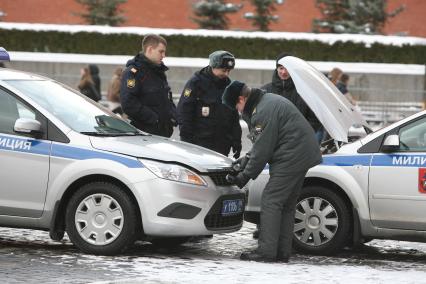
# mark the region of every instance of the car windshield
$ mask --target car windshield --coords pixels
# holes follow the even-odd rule
[[[7,83],[14,87],[40,105],[45,109],[56,116],[61,121],[72,129],[78,132],[89,135],[122,135],[141,134],[138,130],[123,120],[103,110],[94,103],[89,102],[86,98],[67,87],[54,81],[40,80],[8,80]]]

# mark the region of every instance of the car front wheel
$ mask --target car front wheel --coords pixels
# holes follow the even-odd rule
[[[135,241],[137,221],[136,207],[131,199],[125,191],[115,184],[104,182],[94,182],[85,185],[78,189],[71,198],[68,204],[66,212],[66,230],[72,242],[82,251],[86,253],[105,255],[114,255],[122,252]]]
[[[333,191],[327,188],[318,186],[308,186],[303,189],[296,206],[294,236],[294,247],[299,251],[311,254],[332,254],[343,248],[350,236],[351,226],[351,218],[349,209],[341,197]]]

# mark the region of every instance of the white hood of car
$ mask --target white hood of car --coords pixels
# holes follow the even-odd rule
[[[93,147],[99,150],[113,152],[140,158],[152,159],[165,162],[178,163],[189,166],[201,172],[205,172],[227,168],[231,167],[232,160],[216,152],[195,145],[173,140],[158,136],[145,136],[104,137],[89,137]]]
[[[369,126],[363,118],[360,112],[353,106],[348,101],[328,78],[312,66],[303,60],[292,56],[286,56],[277,62],[287,69],[296,87],[297,91],[306,103],[315,114],[326,130],[333,139],[344,142],[348,142],[348,132],[351,127]]]

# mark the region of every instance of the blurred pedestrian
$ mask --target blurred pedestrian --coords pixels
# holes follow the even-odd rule
[[[283,97],[254,88],[250,89],[243,82],[233,81],[225,90],[223,96],[223,103],[231,108],[236,109],[241,113],[243,118],[248,124],[253,145],[249,153],[248,161],[240,172],[235,176],[228,175],[226,178],[242,189],[250,179],[256,179],[268,162],[270,178],[261,196],[260,229],[260,234],[258,242],[258,248],[254,251],[241,253],[240,259],[265,262],[288,262],[291,255],[295,211],[297,200],[301,192],[306,173],[308,169],[320,163],[322,159],[319,147],[313,130],[307,121],[293,104]]]
[[[168,69],[163,62],[166,54],[167,42],[163,37],[153,34],[149,34],[144,37],[142,41],[142,52],[138,54],[132,59],[128,61],[121,80],[120,97],[122,107],[124,112],[129,116],[132,125],[144,131],[152,134],[166,137],[170,137],[173,132],[173,127],[177,125],[176,118],[176,108],[173,102],[171,90],[165,73]]]
[[[109,83],[107,91],[107,101],[109,102],[110,108],[114,113],[123,114],[123,113],[120,102],[120,88],[122,76],[123,68],[119,67],[117,67],[114,71],[113,75]]]
[[[349,75],[345,73],[342,73],[338,81],[337,82],[336,86],[339,90],[351,104],[355,106],[356,105],[356,101],[355,100],[349,92],[348,89]]]
[[[339,68],[335,67],[330,71],[329,76],[330,81],[335,85],[337,85],[338,81],[339,81],[341,76],[343,73],[343,71]]]
[[[100,94],[98,93],[96,89],[88,67],[85,67],[80,70],[81,74],[81,78],[78,87],[81,93],[93,100],[95,101],[99,101],[100,99]]]
[[[101,84],[101,80],[99,74],[99,68],[97,65],[93,64],[89,64],[89,68],[92,79],[94,83],[95,88],[100,95],[102,94],[101,91],[101,87],[100,89]],[[100,98],[101,100],[101,95]]]
[[[229,75],[235,64],[235,58],[230,52],[221,50],[213,52],[209,56],[209,65],[196,72],[189,80],[186,84],[180,98],[177,109],[181,140],[187,142],[192,143],[213,150],[227,156],[232,148],[234,158],[238,158],[242,149],[241,140],[242,129],[240,125],[238,112],[234,109],[230,109],[222,104],[222,94],[226,87],[230,82]]]
[[[264,90],[269,93],[273,93],[284,97],[293,103],[302,114],[309,123],[313,129],[315,133],[318,143],[322,142],[324,135],[324,128],[315,115],[303,99],[298,93],[295,86],[293,81],[289,73],[286,68],[278,63],[278,61],[286,56],[291,55],[287,53],[281,53],[276,59],[276,68],[274,71],[272,78],[272,82],[265,85],[260,88]]]

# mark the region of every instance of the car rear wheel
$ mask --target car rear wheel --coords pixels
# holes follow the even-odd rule
[[[341,197],[328,188],[316,186],[309,186],[304,188],[296,206],[294,234],[294,247],[299,251],[312,254],[332,254],[343,248],[350,236],[351,226],[351,218],[349,209]]]
[[[66,212],[66,229],[71,241],[82,251],[86,253],[105,255],[113,255],[123,252],[128,246],[134,242],[136,234],[137,219],[136,208],[131,199],[125,191],[115,184],[104,182],[95,182],[85,185],[78,189],[69,201]]]

